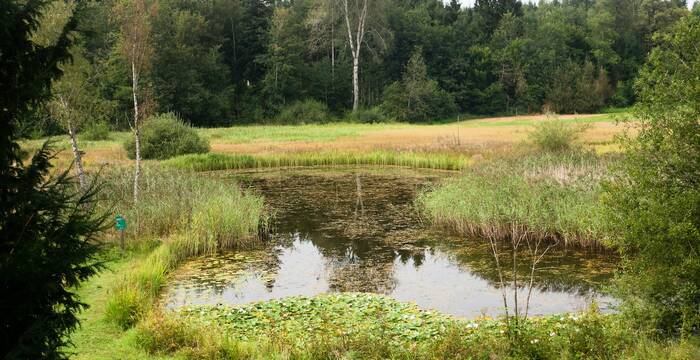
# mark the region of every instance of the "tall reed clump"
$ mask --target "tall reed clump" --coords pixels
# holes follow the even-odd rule
[[[237,154],[233,155],[221,154],[200,154],[186,155],[170,159],[164,162],[164,165],[172,168],[199,171],[230,170],[261,168],[310,166],[364,165],[391,166],[403,166],[407,167],[449,170],[460,170],[468,167],[470,163],[469,158],[463,155],[408,152],[375,151],[367,153],[353,152],[309,152],[286,154],[264,155],[249,155]]]
[[[121,167],[110,169],[104,173],[105,185],[101,194],[100,205],[106,209],[126,217],[128,224],[126,235],[127,241],[133,241],[137,239],[165,237],[173,234],[192,233],[199,235],[207,231],[203,227],[211,226],[213,219],[217,219],[218,224],[227,227],[219,229],[228,233],[218,236],[216,240],[222,240],[234,238],[245,239],[257,234],[258,226],[265,225],[260,221],[264,216],[262,199],[240,190],[234,182],[226,182],[201,175],[153,166],[143,168],[140,198],[138,203],[134,204],[132,196],[133,170]],[[221,245],[228,246],[227,240]]]
[[[538,149],[545,152],[566,152],[575,149],[576,145],[576,141],[586,130],[590,128],[590,124],[570,124],[557,119],[556,116],[549,114],[546,120],[536,124],[533,129],[528,135],[528,141]]]
[[[199,175],[155,168],[150,168],[145,171],[147,182],[143,186],[139,204],[131,204],[128,188],[130,173],[116,169],[106,174],[107,184],[102,206],[109,206],[129,219],[133,225],[128,230],[131,236],[164,238],[158,247],[140,262],[115,285],[107,305],[107,318],[125,328],[132,326],[151,308],[167,275],[187,258],[216,251],[220,249],[252,246],[257,243],[260,229],[266,227],[266,216],[262,198],[241,191],[235,184],[226,183]]]
[[[513,224],[524,230],[530,238],[551,239],[567,245],[590,247],[602,246],[607,234],[606,223],[598,199],[601,190],[600,183],[606,172],[606,161],[589,154],[568,153],[530,156],[516,160],[503,160],[474,168],[460,177],[420,195],[417,201],[426,216],[436,225],[466,236],[506,239],[511,235]]]

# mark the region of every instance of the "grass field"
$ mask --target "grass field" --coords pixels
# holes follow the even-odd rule
[[[397,123],[364,124],[352,123],[336,123],[320,125],[254,125],[207,129],[197,129],[200,134],[210,139],[212,153],[259,155],[328,152],[351,153],[375,151],[449,153],[486,156],[494,152],[499,152],[522,142],[535,124],[546,119],[545,115],[526,115],[514,117],[480,118],[442,124],[424,125]],[[563,115],[558,118],[567,123],[586,123],[591,124],[580,141],[587,147],[601,153],[618,150],[613,139],[625,130],[625,126],[617,123],[618,119],[625,117],[625,113],[615,114],[577,115]],[[87,167],[96,167],[106,164],[130,164],[122,144],[131,135],[126,132],[112,132],[108,141],[80,141],[80,146],[85,153],[84,160]],[[59,163],[63,165],[70,163],[72,156],[67,136],[54,137],[56,147],[63,150],[58,157]],[[37,149],[44,140],[26,140],[21,145],[28,150]]]

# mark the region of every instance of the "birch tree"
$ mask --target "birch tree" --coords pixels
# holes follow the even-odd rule
[[[95,79],[96,72],[92,64],[88,62],[84,55],[84,48],[74,44],[69,50],[71,60],[58,65],[64,76],[54,80],[51,85],[52,97],[46,104],[46,109],[52,119],[68,132],[79,182],[81,189],[86,190],[87,184],[82,159],[83,154],[78,144],[77,134],[81,126],[90,121],[96,121],[105,113],[106,101],[97,96],[91,89],[91,81]],[[75,1],[55,1],[46,7],[41,16],[41,25],[32,36],[32,41],[43,46],[54,46],[74,11],[75,7]]]
[[[147,4],[146,0],[122,0],[116,4],[114,10],[121,34],[118,47],[129,64],[131,72],[131,82],[134,114],[132,128],[135,141],[135,167],[133,191],[134,204],[138,202],[139,188],[139,181],[141,170],[140,129],[145,115],[143,109],[139,107],[139,101],[146,93],[140,87],[141,76],[148,70],[153,51],[150,43],[151,27],[151,18],[155,16],[157,9],[157,3]]]
[[[353,112],[358,111],[360,98],[359,71],[362,49],[365,46],[371,51],[376,51],[372,45],[376,45],[378,49],[386,49],[388,45],[388,39],[390,35],[388,28],[385,24],[385,11],[382,0],[340,0],[341,4],[341,9],[347,32],[347,38],[352,58],[353,108]]]
[[[93,81],[97,72],[84,57],[82,48],[75,46],[71,49],[72,62],[61,65],[63,75],[60,79],[53,82],[52,86],[53,98],[47,105],[50,115],[67,131],[69,136],[79,182],[82,189],[87,189],[87,184],[82,159],[83,152],[79,148],[77,135],[81,128],[90,122],[103,121],[104,115],[108,110],[109,104],[103,99],[95,95]]]

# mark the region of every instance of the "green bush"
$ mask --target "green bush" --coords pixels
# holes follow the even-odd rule
[[[284,108],[276,119],[276,123],[287,124],[298,124],[321,123],[326,123],[330,122],[331,116],[329,115],[327,106],[324,104],[315,100],[308,99],[306,100],[296,102]]]
[[[571,150],[575,147],[575,142],[584,131],[588,129],[588,125],[578,125],[568,124],[558,119],[548,119],[535,125],[534,130],[528,134],[529,142],[540,150],[546,152],[563,152]]]
[[[186,124],[173,113],[164,113],[156,116],[148,120],[141,128],[141,155],[143,159],[165,159],[179,155],[197,153],[205,153],[209,151],[209,144],[207,140],[200,137],[194,129]],[[131,137],[124,145],[130,159],[135,158],[135,141]]]
[[[354,112],[350,112],[346,117],[347,121],[362,123],[378,123],[387,121],[388,117],[384,113],[379,107],[375,107],[367,109],[359,109]]]
[[[700,143],[698,135],[700,131],[700,87],[697,82],[700,77],[700,16],[691,16],[680,20],[668,33],[658,36],[658,47],[651,52],[647,63],[640,72],[636,85],[638,100],[634,110],[634,123],[639,132],[633,137],[624,138],[623,145],[625,156],[620,167],[606,185],[605,202],[615,230],[612,243],[622,256],[624,269],[617,281],[619,295],[623,300],[623,311],[640,327],[649,327],[666,335],[687,336],[700,333],[700,225]]]
[[[110,133],[109,125],[105,122],[99,121],[101,122],[94,122],[87,125],[82,132],[82,138],[85,140],[92,141],[109,140],[109,131]]]

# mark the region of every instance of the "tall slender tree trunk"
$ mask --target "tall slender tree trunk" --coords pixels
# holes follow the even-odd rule
[[[368,0],[363,0],[362,8],[358,15],[357,22],[357,29],[354,35],[350,21],[350,15],[348,3],[348,0],[343,0],[345,20],[350,48],[353,60],[353,112],[357,111],[359,107],[359,66],[361,49],[365,32],[365,28],[368,4]]]
[[[84,189],[86,185],[84,170],[82,162],[82,154],[79,148],[77,140],[77,132],[75,128],[74,124],[70,117],[69,105],[63,96],[59,93],[58,98],[61,105],[64,109],[68,115],[67,124],[71,145],[71,147],[75,160],[78,176],[80,188]]]
[[[138,101],[137,97],[138,85],[138,75],[135,64],[132,60],[132,89],[134,108],[134,125],[135,147],[135,162],[134,185],[133,194],[134,204],[138,203],[139,189],[139,181],[141,170],[140,136],[140,125]]]
[[[332,1],[328,1],[331,14],[331,23],[330,21],[331,27],[331,72],[333,91],[334,89],[334,84],[335,78],[334,74],[335,64],[335,43],[334,26],[335,28],[334,19],[335,19],[334,12],[334,4]]]
[[[359,107],[359,50],[357,56],[353,55],[353,112],[357,111]]]
[[[79,182],[81,189],[85,189],[86,185],[84,170],[82,162],[82,154],[78,147],[76,131],[73,124],[70,120],[68,123],[68,129],[71,143],[71,147],[75,160],[78,177]]]

